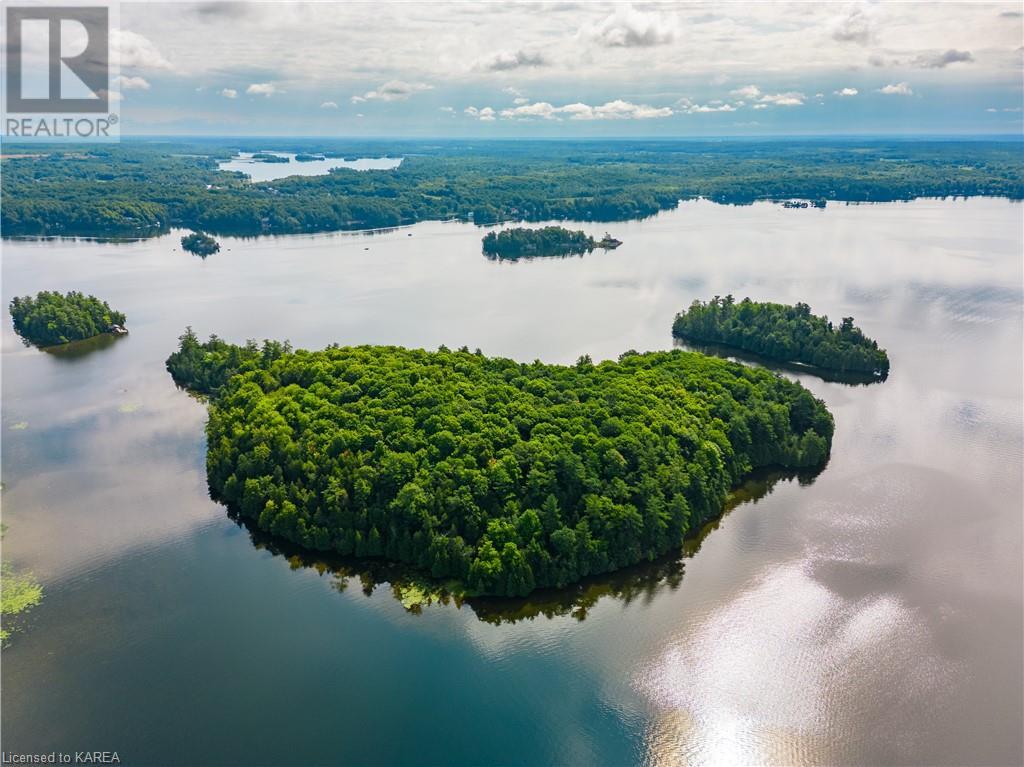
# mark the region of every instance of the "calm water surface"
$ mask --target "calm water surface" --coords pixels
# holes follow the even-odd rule
[[[268,152],[266,153],[289,158],[289,163],[269,163],[251,159],[253,153],[240,153],[237,158],[218,164],[218,169],[224,171],[235,171],[247,174],[253,182],[273,180],[290,176],[309,176],[324,175],[334,168],[348,168],[359,171],[394,169],[402,163],[402,158],[359,158],[350,160],[338,158],[329,158],[299,162],[295,160],[296,153]]]
[[[126,765],[502,764],[1020,764],[1022,760],[1022,207],[996,199],[787,210],[767,204],[736,208],[695,201],[645,222],[581,227],[621,238],[623,247],[578,258],[497,264],[480,255],[481,231],[465,224],[426,223],[393,232],[221,240],[222,251],[205,261],[180,251],[177,234],[127,245],[64,241],[4,242],[2,299],[46,289],[94,291],[128,314],[129,337],[61,356],[24,347],[3,322],[4,556],[42,580],[46,598],[21,624],[2,660],[4,751],[117,750]],[[486,353],[554,363],[671,346],[670,320],[693,299],[728,293],[786,302],[805,301],[835,319],[850,314],[891,353],[892,375],[882,384],[851,386],[786,371],[826,400],[838,423],[831,462],[811,483],[784,480],[731,510],[692,555],[634,579],[633,587],[598,582],[581,591],[585,606],[546,596],[503,609],[436,603],[413,615],[382,585],[317,569],[258,546],[205,492],[204,405],[175,388],[162,364],[186,325],[236,341],[272,336],[314,349],[332,342],[481,347]]]

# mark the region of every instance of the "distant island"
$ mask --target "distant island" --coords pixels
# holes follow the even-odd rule
[[[623,243],[607,234],[599,241],[580,230],[572,231],[560,226],[550,226],[542,228],[513,228],[487,234],[483,239],[482,245],[484,254],[490,257],[505,260],[516,260],[522,258],[545,257],[576,255],[588,252],[599,248],[612,250]]]
[[[9,308],[16,332],[24,339],[39,346],[52,346],[89,338],[106,333],[118,335],[128,333],[125,328],[126,318],[124,314],[114,310],[105,302],[93,296],[74,291],[63,295],[57,292],[42,291],[34,298],[30,296],[16,297],[11,301]]]
[[[673,336],[704,343],[722,344],[784,362],[796,362],[831,371],[869,374],[885,378],[890,371],[887,352],[855,326],[853,317],[844,317],[837,328],[825,317],[811,314],[809,305],[802,303],[791,305],[751,301],[748,297],[737,303],[729,294],[724,298],[716,297],[706,303],[695,301],[689,309],[677,315],[672,326]]]
[[[283,156],[262,152],[253,153],[250,159],[257,162],[268,163],[281,163],[285,164],[290,162],[290,160],[287,156]]]
[[[181,238],[181,244],[184,250],[204,258],[220,251],[219,243],[212,237],[200,232],[195,232]]]
[[[303,162],[322,161],[326,159],[324,155],[301,153],[295,155],[295,161],[299,162]]]
[[[264,531],[311,550],[408,564],[462,595],[523,596],[536,588],[558,586],[655,558],[679,547],[685,535],[721,513],[729,490],[756,467],[821,468],[829,455],[834,423],[824,404],[799,384],[762,370],[683,350],[642,354],[627,352],[618,360],[595,364],[586,356],[569,366],[486,357],[478,351],[429,351],[380,346],[330,347],[321,352],[295,351],[281,343],[234,345],[214,337],[204,344],[188,329],[166,365],[177,384],[209,395],[207,473],[212,495]]]

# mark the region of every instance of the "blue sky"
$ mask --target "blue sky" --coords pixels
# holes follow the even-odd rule
[[[242,3],[121,4],[115,43],[122,59],[118,84],[123,134],[532,137],[537,136],[660,136],[887,133],[1021,133],[1023,6],[1019,3],[526,3]]]

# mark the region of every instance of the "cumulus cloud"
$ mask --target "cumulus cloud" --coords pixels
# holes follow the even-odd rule
[[[909,96],[913,95],[913,91],[907,82],[900,82],[898,83],[888,84],[876,91],[885,95],[892,95]]]
[[[383,84],[378,88],[367,92],[361,96],[357,95],[351,98],[352,103],[358,103],[376,100],[388,102],[395,101],[404,101],[416,93],[432,89],[433,86],[423,83],[413,83],[397,80],[392,80]]]
[[[237,90],[230,88],[225,88],[220,91],[220,95],[228,99],[236,99],[238,95]]]
[[[735,112],[737,107],[727,103],[716,105],[708,104],[702,105],[696,104],[689,107],[686,111],[691,114],[704,113],[727,112]]]
[[[246,90],[246,94],[251,95],[269,97],[278,91],[277,87],[273,83],[267,82],[262,83],[254,83],[249,85]]]
[[[649,47],[667,44],[674,41],[678,32],[678,24],[675,17],[655,12],[647,12],[638,10],[631,5],[617,7],[615,11],[601,21],[582,31],[583,35],[602,46],[611,47]]]
[[[439,112],[440,111],[451,114],[455,111],[453,107],[449,106],[441,106],[443,107],[439,107]]]
[[[786,106],[800,106],[804,104],[805,94],[799,92],[765,93],[756,85],[751,84],[730,91],[730,95],[740,100],[736,105],[741,106],[747,102],[754,102],[754,108],[765,108],[769,105]],[[714,101],[710,104],[722,103]]]
[[[850,97],[858,95],[859,91],[855,88],[849,87],[844,87],[844,88],[834,91],[833,94],[842,97]],[[816,94],[817,97],[821,97],[823,94]]]
[[[757,100],[762,94],[761,90],[755,85],[748,85],[730,91],[730,95],[739,98],[749,100]]]
[[[874,29],[868,13],[864,8],[856,7],[832,22],[832,38],[840,42],[849,42],[867,46],[874,38]]]
[[[944,52],[921,54],[917,56],[910,62],[913,66],[921,68],[944,68],[950,64],[974,62],[974,56],[968,51],[962,51],[954,49],[949,49]]]
[[[533,52],[520,49],[514,51],[502,50],[475,62],[474,69],[486,71],[507,71],[527,67],[538,67],[547,66],[548,62],[543,55],[538,52]]]
[[[320,109],[338,109],[338,104],[333,101],[325,101],[320,104]]]
[[[143,78],[136,76],[119,76],[114,79],[114,83],[119,86],[122,91],[135,89],[142,90],[150,90],[150,83]]]
[[[804,104],[805,94],[797,92],[783,92],[785,93],[765,94],[760,97],[759,101],[765,104],[770,104],[780,106],[800,106]]]
[[[463,110],[465,114],[484,122],[494,121],[496,118],[496,113],[494,109],[490,107],[484,107],[479,109],[473,106],[470,106]]]
[[[112,52],[122,69],[173,70],[173,66],[160,52],[152,41],[140,34],[124,29],[115,28],[110,31],[109,44]]]
[[[557,107],[548,102],[540,102],[524,104],[500,111],[500,116],[504,119],[561,119],[565,118],[573,120],[638,120],[659,118],[671,116],[675,112],[669,107],[656,107],[634,103],[619,99],[595,106],[577,102]]]

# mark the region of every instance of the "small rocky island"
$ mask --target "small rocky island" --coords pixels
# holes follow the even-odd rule
[[[707,302],[694,301],[690,308],[676,316],[672,328],[673,336],[702,343],[721,344],[783,362],[795,362],[834,372],[867,374],[885,379],[889,371],[889,361],[886,351],[854,325],[854,317],[845,317],[837,327],[826,317],[811,314],[809,305],[802,303],[788,305],[766,302],[753,302],[748,297],[737,303],[730,294],[723,298],[717,296]]]
[[[112,309],[107,303],[93,296],[73,291],[62,295],[57,292],[43,291],[34,296],[16,297],[11,301],[9,309],[13,319],[15,331],[27,342],[42,347],[54,346],[106,334],[122,335],[127,333],[125,315]]]
[[[220,250],[220,245],[214,238],[201,232],[193,232],[193,233],[181,238],[181,244],[184,250],[204,258],[217,252]]]
[[[606,233],[601,240],[597,240],[581,230],[572,231],[560,226],[550,226],[536,229],[526,228],[513,228],[487,234],[482,241],[483,253],[488,257],[503,260],[517,260],[521,258],[550,257],[562,257],[586,253],[596,249],[610,250],[619,247],[623,243]]]

